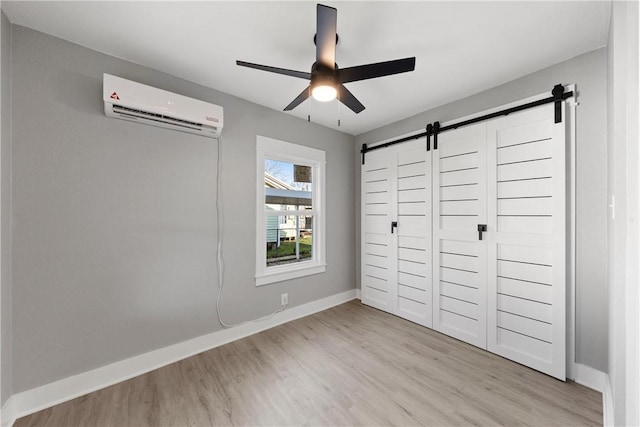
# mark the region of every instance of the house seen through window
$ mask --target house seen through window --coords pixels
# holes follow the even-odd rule
[[[266,267],[299,262],[312,259],[313,255],[313,226],[312,167],[268,158],[264,162],[265,207],[266,213]]]

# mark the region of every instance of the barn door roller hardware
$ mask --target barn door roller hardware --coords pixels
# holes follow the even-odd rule
[[[438,135],[440,132],[441,131],[440,124],[437,120],[433,125],[433,132],[434,140],[433,149],[436,150],[438,149]]]
[[[555,119],[555,123],[562,123],[562,111],[561,104],[564,99],[564,87],[560,84],[553,87],[552,93],[554,100],[555,107],[554,111]]]
[[[562,103],[565,99],[575,96],[572,91],[566,92],[563,84],[557,84],[552,89],[550,97],[527,103],[474,118],[442,127],[438,121],[427,125],[424,132],[370,147],[366,144],[362,144],[362,163],[364,166],[365,160],[365,155],[367,152],[388,147],[400,143],[420,138],[426,136],[426,148],[429,152],[431,148],[431,136],[433,136],[433,149],[438,150],[437,138],[439,133],[487,120],[501,116],[524,110],[553,102],[554,104],[554,123],[562,123]]]

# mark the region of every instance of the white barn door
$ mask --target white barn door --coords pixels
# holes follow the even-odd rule
[[[433,320],[433,326],[436,330],[482,348],[486,348],[486,242],[479,240],[478,224],[486,224],[486,138],[485,123],[439,134],[439,148],[434,152],[432,177],[434,214],[433,219]]]
[[[362,302],[425,326],[432,326],[431,267],[431,152],[427,152],[424,139],[387,148],[368,152],[362,170],[362,280]]]
[[[395,312],[396,289],[395,278],[397,269],[394,254],[394,236],[389,232],[392,219],[395,220],[394,204],[395,190],[392,185],[396,186],[395,177],[396,171],[384,150],[378,150],[366,154],[366,163],[362,166],[361,181],[362,190],[361,199],[362,212],[361,289],[361,299],[363,303],[391,313]]]
[[[440,133],[438,149],[426,152],[424,141],[418,140],[367,153],[362,172],[362,302],[413,321],[563,380],[566,366],[566,222],[565,137],[566,121],[554,123],[554,104],[547,104],[491,120]],[[562,117],[566,118],[562,103]]]
[[[431,152],[427,152],[424,139],[401,144],[395,148],[395,161],[397,173],[397,218],[398,222],[397,233],[397,315],[428,327],[432,327],[431,220]]]
[[[566,192],[565,169],[565,122],[554,124],[554,104],[548,104],[487,122],[488,204],[488,231],[487,235],[488,255],[488,350],[563,380],[565,379],[565,290],[566,286],[565,263],[566,252],[565,239],[566,228],[565,217]]]

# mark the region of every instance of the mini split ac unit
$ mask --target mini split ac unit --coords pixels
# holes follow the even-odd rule
[[[223,108],[219,106],[152,87],[104,73],[103,84],[103,96],[106,116],[128,120],[155,126],[216,138],[220,136],[223,126]]]

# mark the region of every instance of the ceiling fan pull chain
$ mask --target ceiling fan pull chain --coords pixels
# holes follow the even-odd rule
[[[311,104],[311,86],[308,86],[308,122],[310,123]]]
[[[340,123],[341,106],[341,100],[338,94],[338,104],[337,102],[338,108],[338,127],[340,127],[341,121]]]

